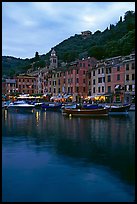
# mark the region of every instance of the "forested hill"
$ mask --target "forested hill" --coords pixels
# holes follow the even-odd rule
[[[88,36],[87,37],[80,34],[76,34],[65,40],[54,47],[54,48],[57,53],[60,62],[64,61],[65,62],[70,62],[78,58],[82,58],[85,57],[90,56],[94,57],[98,59],[102,59],[106,58],[113,57],[120,55],[122,56],[130,54],[131,52],[135,50],[135,12],[133,11],[127,11],[124,16],[123,20],[120,16],[118,23],[117,21],[116,25],[111,24],[102,32],[98,30],[94,33]],[[40,56],[39,57],[37,52],[37,59],[36,57],[29,59],[23,59],[6,56],[2,56],[2,74],[12,75],[16,73],[26,72],[28,68],[30,68],[32,63],[35,62],[34,65],[35,68],[40,67],[44,67],[45,65],[45,59],[48,62],[50,54],[50,50],[48,53]]]

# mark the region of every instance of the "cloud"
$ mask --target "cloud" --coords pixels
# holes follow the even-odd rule
[[[58,44],[64,40],[76,34],[80,34],[84,30],[89,30],[93,32],[97,30],[103,31],[110,24],[114,24],[118,22],[120,16],[124,16],[124,13],[129,10],[135,11],[135,2],[2,2],[2,43],[3,55],[13,55],[16,57],[26,58],[34,57],[34,53],[37,51],[41,54],[45,54],[54,46]]]

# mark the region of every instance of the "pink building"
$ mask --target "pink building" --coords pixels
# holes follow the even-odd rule
[[[124,68],[123,64],[118,64],[113,67],[112,68],[112,91],[114,92],[114,96],[113,100],[116,101],[118,101],[123,102],[124,100],[124,93],[125,77],[125,66]]]

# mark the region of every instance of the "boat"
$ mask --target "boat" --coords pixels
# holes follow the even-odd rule
[[[73,116],[108,116],[108,110],[110,109],[106,108],[92,109],[76,108],[74,109],[68,108],[64,108],[62,113],[64,114],[62,115]]]
[[[71,108],[72,109],[77,107],[77,104],[76,103],[72,104],[73,103],[70,103],[66,104],[62,104],[61,110],[62,109],[67,108]]]
[[[2,101],[2,109],[6,109],[8,105],[9,104],[5,101]]]
[[[60,103],[45,103],[41,104],[42,111],[43,110],[48,111],[61,111],[62,104]]]
[[[83,103],[82,108],[87,109],[95,109],[104,108],[104,106],[100,104],[84,104]]]
[[[29,111],[33,112],[33,110],[35,106],[36,105],[29,104],[23,100],[19,101],[11,102],[7,107],[8,110],[12,110],[17,112],[20,111]]]
[[[129,111],[135,111],[135,104],[131,104]]]
[[[125,104],[121,105],[113,105],[107,106],[105,107],[109,109],[109,115],[127,115],[131,105],[129,104]]]

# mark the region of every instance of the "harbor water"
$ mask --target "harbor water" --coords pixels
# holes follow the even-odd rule
[[[2,201],[5,202],[63,202],[68,201],[81,202],[133,202],[135,199],[135,112],[131,112],[127,115],[119,116],[93,117],[95,118],[65,117],[59,112],[47,112],[35,109],[34,113],[13,113],[3,109],[2,114]]]

